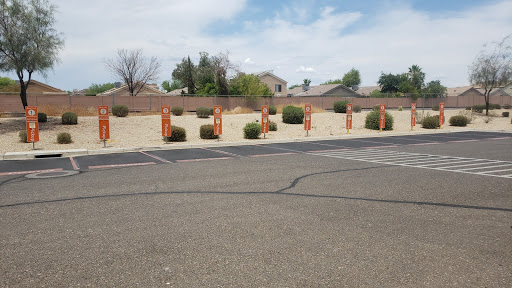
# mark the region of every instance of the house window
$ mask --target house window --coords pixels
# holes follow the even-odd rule
[[[280,84],[275,84],[275,92],[282,92],[282,89]]]

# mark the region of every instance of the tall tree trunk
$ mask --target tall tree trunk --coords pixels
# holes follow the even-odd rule
[[[490,92],[491,91],[487,92],[485,96],[486,108],[486,116],[490,115],[489,114],[488,112],[489,110],[489,106],[490,96]]]
[[[20,96],[24,110],[27,105],[28,107],[27,100],[27,87],[24,82],[22,78],[19,79],[20,83]]]

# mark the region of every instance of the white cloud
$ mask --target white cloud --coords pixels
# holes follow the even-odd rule
[[[308,73],[312,72],[316,72],[316,70],[314,68],[310,67],[300,66],[297,70],[296,68],[296,72],[304,72]]]
[[[395,5],[393,9],[382,9],[379,14],[367,14],[363,11],[343,12],[340,7],[321,7],[314,11],[302,9],[297,5],[278,15],[260,21],[250,20],[236,24],[238,30],[221,36],[213,35],[208,26],[219,21],[229,21],[244,11],[246,1],[228,0],[219,5],[217,1],[195,0],[152,1],[151,6],[135,0],[119,1],[90,0],[86,6],[79,0],[57,0],[60,12],[57,30],[65,34],[66,46],[61,55],[62,62],[50,76],[49,84],[63,89],[84,88],[93,83],[111,81],[110,76],[105,70],[100,60],[113,56],[117,48],[143,48],[146,55],[158,57],[163,63],[162,81],[169,78],[176,63],[189,54],[196,62],[200,51],[206,51],[213,54],[229,50],[233,62],[248,65],[243,67],[251,72],[263,71],[280,67],[276,74],[290,83],[301,83],[305,73],[311,73],[312,84],[319,84],[347,72],[353,67],[361,71],[363,86],[375,84],[381,72],[401,73],[414,64],[419,65],[427,75],[427,82],[439,77],[445,86],[459,86],[467,84],[467,69],[484,43],[499,40],[511,32],[512,22],[512,1],[502,1],[448,14],[420,12],[406,6]],[[291,20],[294,12],[298,15],[299,22]],[[311,12],[320,12],[320,16],[314,19]],[[256,64],[247,54],[258,60]]]

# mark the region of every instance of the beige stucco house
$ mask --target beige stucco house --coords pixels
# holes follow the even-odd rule
[[[266,71],[259,73],[255,74],[259,79],[259,80],[267,85],[274,94],[274,96],[281,97],[286,97],[287,95],[287,81],[284,80],[278,77],[271,72],[273,71]]]

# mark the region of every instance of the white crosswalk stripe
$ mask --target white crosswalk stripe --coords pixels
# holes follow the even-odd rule
[[[375,163],[428,169],[455,172],[512,179],[512,162],[506,161],[482,159],[426,154],[393,151],[373,149],[360,149],[356,150],[318,152],[310,153],[314,155],[345,159]]]

